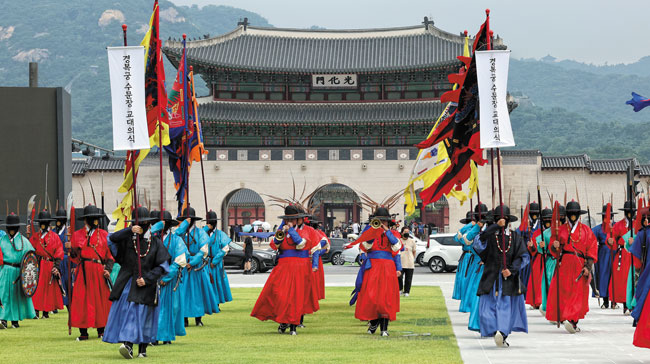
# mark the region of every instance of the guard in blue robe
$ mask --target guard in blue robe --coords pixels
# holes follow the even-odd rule
[[[160,235],[150,233],[149,228],[152,220],[149,216],[149,211],[143,207],[138,207],[136,211],[138,215],[138,226],[132,219],[133,226],[121,230],[112,234],[111,239],[112,244],[111,251],[116,261],[120,263],[122,267],[109,297],[112,303],[105,330],[102,340],[108,343],[122,343],[119,349],[120,354],[127,359],[133,359],[133,344],[139,344],[139,357],[147,357],[146,350],[148,345],[156,340],[159,314],[159,280],[169,272],[169,262],[170,256],[160,240]]]
[[[480,331],[480,323],[479,306],[480,300],[477,294],[479,284],[483,274],[484,266],[478,254],[473,248],[470,249],[476,263],[471,265],[470,270],[471,274],[466,289],[465,293],[468,311],[470,314],[468,324],[468,329],[474,331]],[[471,236],[472,244],[477,235],[486,229],[488,222],[492,222],[492,217],[485,204],[480,203],[475,208],[473,217],[477,223],[477,232]]]
[[[209,244],[209,238],[204,230],[195,226],[195,222],[203,219],[196,216],[194,208],[189,207],[184,210],[182,215],[176,219],[182,222],[174,233],[183,240],[188,250],[186,271],[184,275],[181,289],[183,302],[182,307],[186,327],[188,317],[194,317],[196,326],[203,326],[202,317],[206,314],[219,313],[219,301],[214,288],[210,283],[209,272],[209,264],[208,257],[210,249]]]
[[[153,234],[158,234],[171,257],[168,263],[170,267],[169,272],[160,281],[160,296],[159,301],[160,311],[158,323],[158,329],[157,342],[161,340],[163,344],[169,344],[176,339],[176,336],[185,336],[186,334],[182,309],[181,284],[187,263],[187,248],[181,238],[172,232],[171,228],[180,224],[177,220],[173,219],[171,215],[168,211],[163,211],[163,220],[156,223],[151,230]]]
[[[70,261],[70,268],[73,272],[77,265],[69,259],[69,248],[66,248],[66,243],[68,243],[67,228],[67,211],[63,208],[59,208],[56,212],[54,217],[55,221],[55,231],[59,237],[63,245],[64,257],[60,264],[59,271],[61,275],[61,282],[65,292],[68,293],[63,298],[63,304],[67,307],[69,303],[68,298],[72,296],[72,287],[68,287],[68,276],[72,273],[68,271],[68,261]],[[75,279],[74,275],[69,279],[73,283]]]
[[[599,295],[603,300],[601,307],[604,309],[609,308],[609,289],[611,274],[611,270],[612,266],[611,261],[611,249],[606,245],[607,236],[604,232],[601,223],[592,229],[593,232],[598,242],[598,260],[594,267],[597,287]],[[606,214],[607,206],[605,204],[600,215],[604,218]],[[596,297],[596,292],[593,292],[593,296]],[[616,213],[612,211],[612,217]]]
[[[209,244],[210,250],[208,258],[210,260],[209,269],[210,281],[214,288],[220,303],[224,303],[232,301],[232,296],[228,279],[223,263],[223,259],[230,249],[228,244],[232,241],[224,232],[216,228],[217,220],[217,214],[213,211],[209,211],[206,219],[207,225],[203,228],[209,239]]]
[[[538,218],[540,214],[540,206],[537,202],[533,202],[529,204],[529,216],[528,221],[522,221],[519,228],[515,233],[519,234],[524,242],[526,243],[531,240],[535,236],[537,231],[541,229],[540,223]],[[520,273],[521,281],[523,287],[528,287],[528,281],[530,280],[531,274],[532,264],[529,264],[523,267]],[[540,295],[539,291],[537,294]]]
[[[481,260],[472,247],[473,240],[480,233],[480,227],[477,223],[479,219],[479,214],[475,212],[472,214],[473,224],[472,228],[460,239],[464,249],[468,247],[468,254],[470,257],[464,270],[465,282],[461,296],[461,301],[459,309],[460,312],[471,312],[471,308],[478,299],[476,292],[477,287],[481,277],[476,275],[482,270]],[[475,211],[480,208],[488,209],[485,205],[481,204],[475,207]],[[483,220],[486,216],[487,211],[481,211],[481,217]]]
[[[507,228],[509,223],[518,220],[515,216],[511,215],[508,206],[502,205],[493,211],[493,216],[497,223],[491,225],[474,239],[473,247],[484,264],[484,271],[480,281],[477,293],[480,297],[479,305],[480,331],[482,337],[493,337],[497,346],[502,347],[508,347],[507,337],[513,332],[528,332],[528,326],[524,298],[526,287],[522,285],[520,274],[522,268],[530,262],[530,256],[527,250],[526,243],[522,240],[521,235],[515,234]],[[503,256],[505,251],[506,261],[504,267]],[[502,239],[501,229],[505,229]]]
[[[459,260],[456,272],[452,298],[456,300],[461,300],[464,292],[467,279],[467,273],[466,268],[470,258],[470,246],[464,243],[464,237],[467,232],[473,228],[475,224],[472,220],[472,212],[468,211],[465,218],[460,220],[461,223],[465,224],[457,233],[454,239],[457,243],[461,244],[463,251]]]

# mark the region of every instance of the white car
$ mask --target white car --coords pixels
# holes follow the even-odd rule
[[[425,252],[427,248],[427,243],[413,236],[409,237],[415,241],[416,245],[416,263],[424,267],[427,263],[423,260]],[[344,262],[354,263],[358,263],[358,259],[360,252],[359,247],[360,246],[356,245],[349,249],[345,249],[342,253],[341,256]],[[353,235],[354,238],[350,241],[354,241],[357,237]],[[347,236],[350,237],[350,235]]]
[[[344,263],[358,263],[358,259],[360,252],[359,246],[358,244],[348,249],[344,249],[342,253],[341,252],[341,257]]]
[[[462,245],[454,240],[455,234],[433,234],[429,236],[429,243],[422,259],[432,272],[436,273],[440,273],[444,271],[451,272],[457,268],[459,259],[462,254]]]
[[[421,266],[425,266],[427,264],[424,260],[424,255],[426,251],[427,247],[427,242],[421,240],[414,236],[409,237],[411,238],[415,241],[416,245],[416,263]]]

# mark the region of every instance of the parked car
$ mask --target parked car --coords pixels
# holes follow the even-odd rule
[[[414,236],[410,237],[415,241],[416,245],[416,263],[421,266],[425,266],[427,264],[424,260],[424,255],[426,251],[427,247],[427,242],[423,241],[418,238]]]
[[[330,251],[322,256],[323,263],[332,263],[332,265],[343,265],[344,262],[341,256],[345,245],[349,244],[348,240],[341,238],[330,238]]]
[[[263,250],[253,249],[253,257],[251,263],[251,270],[254,272],[266,272],[275,266],[276,261],[275,257],[277,253],[271,249],[267,250]],[[230,248],[229,253],[224,256],[224,266],[231,267],[236,267],[242,269],[244,268],[244,250],[243,243],[237,242],[230,242],[229,246]]]
[[[427,245],[427,249],[423,256],[423,260],[428,266],[433,273],[440,273],[444,271],[452,272],[457,268],[460,257],[462,253],[462,245],[454,240],[454,234],[433,234],[429,236],[429,241]]]
[[[341,252],[341,257],[342,263],[359,263],[359,259],[360,249],[358,244],[348,249],[344,249],[342,253]]]

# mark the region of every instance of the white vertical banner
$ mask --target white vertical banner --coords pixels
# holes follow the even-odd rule
[[[476,58],[477,74],[479,90],[480,110],[480,146],[484,149],[491,148],[510,147],[515,146],[515,143],[510,121],[506,99],[510,52],[509,50],[495,50],[491,51],[476,51]]]
[[[150,148],[146,114],[144,76],[145,71],[144,64],[144,46],[128,46],[126,47],[107,47],[108,55],[111,91],[113,130],[113,150],[137,150]]]

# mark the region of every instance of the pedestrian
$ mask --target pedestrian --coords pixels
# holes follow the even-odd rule
[[[561,227],[556,240],[552,242],[549,251],[559,261],[549,288],[546,317],[551,322],[564,322],[564,327],[568,332],[573,334],[580,331],[577,325],[579,320],[585,317],[589,309],[588,299],[589,295],[589,284],[591,268],[597,259],[597,241],[591,229],[580,221],[580,215],[586,213],[577,201],[571,201],[566,206],[567,223]]]
[[[63,297],[64,293],[61,278],[60,272],[58,268],[63,258],[63,246],[58,235],[49,228],[53,220],[48,210],[40,211],[37,218],[33,220],[39,225],[40,230],[33,233],[29,241],[35,249],[36,254],[40,257],[39,282],[35,293],[32,299],[37,319],[41,310],[43,318],[49,318],[49,312],[63,308]]]
[[[216,212],[211,210],[207,214],[206,219],[207,225],[203,228],[209,238],[209,242],[210,252],[207,258],[210,260],[209,269],[210,280],[214,288],[220,303],[224,303],[232,301],[232,297],[228,277],[223,264],[223,259],[230,250],[229,245],[231,241],[224,232],[216,228],[218,219]]]
[[[244,274],[247,275],[251,275],[255,273],[255,272],[251,270],[252,261],[253,255],[253,243],[251,237],[247,236],[244,241]]]
[[[184,279],[182,283],[183,313],[185,320],[185,326],[188,326],[188,318],[195,317],[195,325],[200,327],[204,326],[202,318],[205,314],[220,313],[219,302],[214,288],[210,281],[208,270],[206,267],[209,264],[208,257],[210,251],[209,242],[209,237],[203,229],[196,227],[196,222],[203,219],[197,216],[193,207],[188,207],[183,210],[183,214],[176,219],[182,222],[174,232],[178,236],[183,240],[188,250],[187,264]]]
[[[152,234],[158,234],[164,246],[170,255],[169,263],[169,272],[159,280],[160,288],[158,328],[156,342],[162,341],[163,345],[170,344],[176,339],[176,336],[186,336],[186,331],[184,325],[184,320],[182,310],[182,302],[180,285],[187,262],[187,257],[188,253],[187,248],[181,238],[172,232],[171,228],[180,224],[174,219],[169,211],[163,211],[163,217],[162,221],[155,223],[151,229]]]
[[[22,236],[19,230],[21,226],[25,226],[17,215],[11,213],[6,219],[4,226],[6,230],[6,234],[1,234],[0,241],[0,250],[3,264],[0,268],[0,301],[2,304],[0,307],[0,329],[6,329],[9,320],[12,328],[20,328],[19,321],[27,319],[31,319],[35,317],[35,312],[32,301],[32,298],[25,295],[20,284],[16,283],[20,276],[21,272],[21,264],[24,257],[27,253],[34,250],[28,239]]]
[[[396,315],[400,308],[399,285],[395,278],[399,278],[402,274],[401,259],[398,254],[401,249],[401,242],[389,228],[389,223],[392,219],[388,207],[376,204],[370,221],[377,220],[381,223],[376,227],[369,225],[353,244],[360,244],[360,251],[367,252],[367,257],[360,267],[350,305],[356,304],[355,317],[362,321],[370,321],[368,333],[373,335],[379,327],[382,336],[389,336],[388,329],[389,321],[396,321]]]
[[[523,267],[529,263],[530,259],[525,242],[509,228],[509,223],[517,221],[517,217],[510,214],[508,206],[502,204],[492,212],[493,218],[497,223],[487,226],[473,243],[473,247],[484,264],[484,271],[477,292],[479,299],[480,332],[482,337],[493,337],[496,345],[500,347],[508,347],[507,337],[513,332],[528,332],[528,327],[525,304],[525,288],[521,284],[520,272]]]
[[[405,226],[400,230],[402,249],[403,249],[400,253],[402,270],[402,274],[398,277],[399,287],[401,295],[408,297],[410,292],[415,265],[416,249],[416,243],[410,235],[410,229]]]
[[[84,206],[82,215],[77,218],[84,221],[85,227],[72,233],[70,242],[65,245],[71,249],[70,256],[77,265],[77,271],[75,279],[70,308],[70,326],[79,328],[80,334],[76,341],[84,341],[89,339],[88,328],[96,328],[99,339],[103,336],[111,305],[109,298],[111,284],[110,275],[113,268],[114,260],[108,246],[108,232],[99,227],[100,219],[106,215],[93,205]]]
[[[112,248],[116,262],[120,264],[121,268],[109,298],[113,303],[110,310],[103,341],[109,343],[121,343],[119,353],[127,359],[133,359],[133,345],[138,343],[138,358],[147,357],[146,349],[149,343],[156,342],[160,307],[158,301],[159,280],[169,272],[169,261],[171,257],[162,243],[160,234],[150,234],[150,223],[156,219],[151,217],[148,210],[144,207],[139,207],[134,211],[137,215],[137,225],[135,220],[130,220],[131,225],[112,234],[111,238]]]

